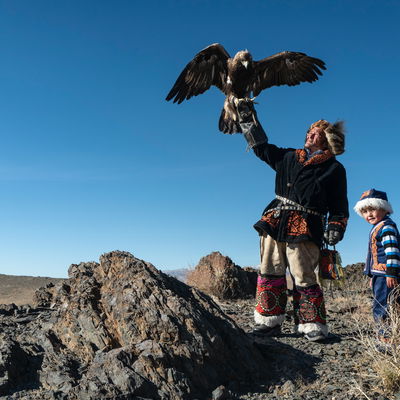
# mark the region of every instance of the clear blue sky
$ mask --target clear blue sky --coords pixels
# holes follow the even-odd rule
[[[399,152],[400,137],[399,124],[399,33],[400,5],[399,1],[255,0],[250,2],[206,0],[157,1],[51,0],[0,1],[0,176],[1,184],[0,273],[7,274],[64,277],[70,264],[97,259],[102,253],[117,249],[128,251],[164,270],[194,266],[201,257],[213,251],[220,251],[242,267],[259,263],[258,235],[252,226],[274,194],[274,172],[249,152],[241,135],[223,135],[216,129],[224,96],[215,88],[178,106],[163,100],[187,62],[201,49],[212,43],[220,42],[231,55],[244,48],[250,50],[256,60],[283,50],[301,51],[324,60],[328,68],[319,82],[292,87],[273,88],[259,95],[257,110],[271,142],[281,146],[302,147],[307,127],[317,119],[346,119],[348,132],[346,153],[338,158],[348,171],[349,202],[352,207],[363,191],[372,187],[387,191],[395,212],[393,218],[400,223]],[[364,260],[369,226],[352,211],[344,242],[338,246],[345,264]]]

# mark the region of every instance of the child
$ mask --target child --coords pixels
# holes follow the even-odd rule
[[[387,336],[383,328],[382,323],[387,318],[388,308],[388,298],[392,290],[399,284],[400,268],[399,233],[396,225],[389,216],[393,211],[385,192],[372,189],[363,193],[360,199],[355,205],[354,210],[368,222],[373,225],[370,234],[368,252],[364,273],[371,277],[371,285],[373,293],[373,317],[379,328],[380,339],[384,340]]]

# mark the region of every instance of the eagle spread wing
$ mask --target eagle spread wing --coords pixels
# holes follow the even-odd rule
[[[312,82],[318,80],[318,75],[322,75],[321,69],[325,70],[325,63],[320,59],[307,56],[305,53],[297,52],[284,51],[255,62],[254,61],[255,73],[252,88],[255,97],[264,89],[274,86],[287,85],[292,86],[300,84],[302,82]]]
[[[228,72],[227,69],[227,61],[230,56],[221,44],[216,43],[209,46],[199,52],[186,66],[179,76],[166,98],[167,102],[172,99],[179,104],[184,100],[203,93],[213,85],[217,87],[225,93],[226,80]]]

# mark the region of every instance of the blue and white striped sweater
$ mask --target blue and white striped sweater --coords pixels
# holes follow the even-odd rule
[[[400,252],[399,248],[400,244],[400,238],[398,230],[395,223],[388,217],[386,218],[374,226],[371,231],[370,236],[368,254],[364,272],[368,275],[376,275],[394,277],[400,277]]]
[[[384,225],[381,230],[380,237],[386,256],[386,264],[387,268],[400,268],[400,253],[398,239],[398,234],[397,230],[394,226],[390,225]]]

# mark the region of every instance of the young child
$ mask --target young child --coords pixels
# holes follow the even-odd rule
[[[369,223],[373,225],[369,237],[369,242],[368,253],[364,271],[371,279],[371,285],[373,293],[373,317],[378,326],[378,334],[383,341],[387,336],[382,323],[386,320],[388,311],[388,298],[392,290],[399,284],[400,268],[399,233],[396,225],[389,216],[393,211],[385,192],[372,189],[363,193],[360,199],[355,205],[354,210]]]

